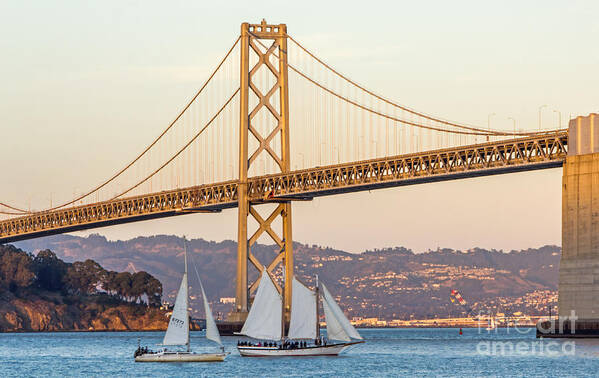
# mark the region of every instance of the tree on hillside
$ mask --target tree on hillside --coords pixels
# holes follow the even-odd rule
[[[111,271],[107,271],[105,276],[105,280],[102,282],[101,287],[104,290],[110,295],[114,295],[112,296],[118,295],[118,285],[116,285],[116,281],[115,278],[118,273],[119,272]]]
[[[57,257],[56,254],[49,250],[44,250],[39,252],[33,260],[33,268],[36,275],[36,279],[38,286],[47,290],[56,291],[61,290],[64,286],[63,279],[67,272],[68,266],[69,265]]]
[[[144,295],[146,295],[149,305],[160,305],[162,294],[162,286],[161,282],[147,272],[143,271],[132,274],[128,272],[120,272],[108,271],[103,275],[104,279],[101,284],[102,289],[111,295],[116,296],[120,299],[132,302],[141,302]]]
[[[155,305],[160,303],[162,292],[162,285],[158,280],[148,273],[144,271],[135,273],[132,277],[131,294],[135,299],[135,301],[139,301],[144,294],[148,297],[148,304]]]
[[[129,301],[131,300],[132,294],[131,286],[132,284],[132,277],[131,273],[127,272],[121,272],[116,274],[114,278],[114,284],[116,291],[120,298]]]
[[[19,287],[27,287],[34,281],[35,277],[32,264],[32,256],[25,252],[11,245],[4,246],[0,246],[0,287],[8,288],[10,291],[14,291]]]
[[[83,262],[67,263],[58,258],[56,254],[49,250],[40,251],[35,257],[11,245],[0,246],[0,289],[7,289],[13,291],[20,287],[27,287],[33,284],[42,289],[53,291],[63,290],[70,294],[81,295],[87,295],[96,294],[100,288],[110,295],[116,296],[121,300],[131,302],[141,302],[145,294],[149,305],[161,305],[162,285],[155,277],[144,271],[133,274],[126,272],[107,271],[95,261],[89,259]]]
[[[76,262],[69,266],[64,277],[66,287],[69,292],[77,294],[92,294],[96,292],[99,285],[106,280],[106,270],[103,268],[95,261],[89,259],[83,262]]]
[[[149,305],[160,306],[163,289],[162,284],[159,280],[149,274],[149,279],[146,285],[146,290],[145,292],[148,298]]]

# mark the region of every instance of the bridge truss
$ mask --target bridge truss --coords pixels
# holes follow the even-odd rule
[[[568,136],[566,130],[550,134],[474,145],[335,165],[326,166],[249,178],[247,182],[248,199],[252,204],[275,203],[367,190],[505,173],[542,169],[562,166],[567,154]],[[212,213],[238,206],[239,180],[218,183],[149,194],[34,214],[6,220],[0,222],[0,244],[38,237],[125,223],[200,212]]]

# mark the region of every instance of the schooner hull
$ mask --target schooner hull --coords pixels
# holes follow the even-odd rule
[[[198,353],[176,352],[168,352],[166,353],[157,353],[145,354],[135,357],[135,362],[223,362],[227,354],[225,353]]]
[[[365,341],[358,341],[354,342],[333,344],[294,349],[279,349],[275,347],[242,346],[238,346],[238,350],[241,356],[248,357],[296,357],[319,356],[336,356],[357,344],[363,343]]]

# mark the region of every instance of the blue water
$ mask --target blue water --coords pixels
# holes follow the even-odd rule
[[[182,364],[134,363],[132,358],[139,336],[144,344],[155,345],[162,340],[163,332],[46,333],[0,334],[0,377],[50,376],[158,376],[162,377],[209,376],[255,376],[266,377],[289,376],[365,377],[372,376],[565,376],[597,376],[599,372],[599,340],[568,340],[535,339],[533,330],[500,329],[492,333],[476,329],[464,329],[464,334],[460,336],[457,329],[362,329],[361,333],[367,341],[339,357],[271,358],[241,358],[235,350],[236,337],[223,337],[227,350],[233,353],[222,363],[194,363]],[[192,345],[196,351],[215,351],[199,332],[192,332]]]

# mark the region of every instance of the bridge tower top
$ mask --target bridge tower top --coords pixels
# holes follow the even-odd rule
[[[286,24],[280,24],[276,25],[272,24],[268,24],[264,18],[260,24],[251,24],[246,22],[241,25],[241,29],[242,35],[246,32],[251,33],[255,38],[264,39],[271,39],[286,38],[287,34],[287,29]]]

